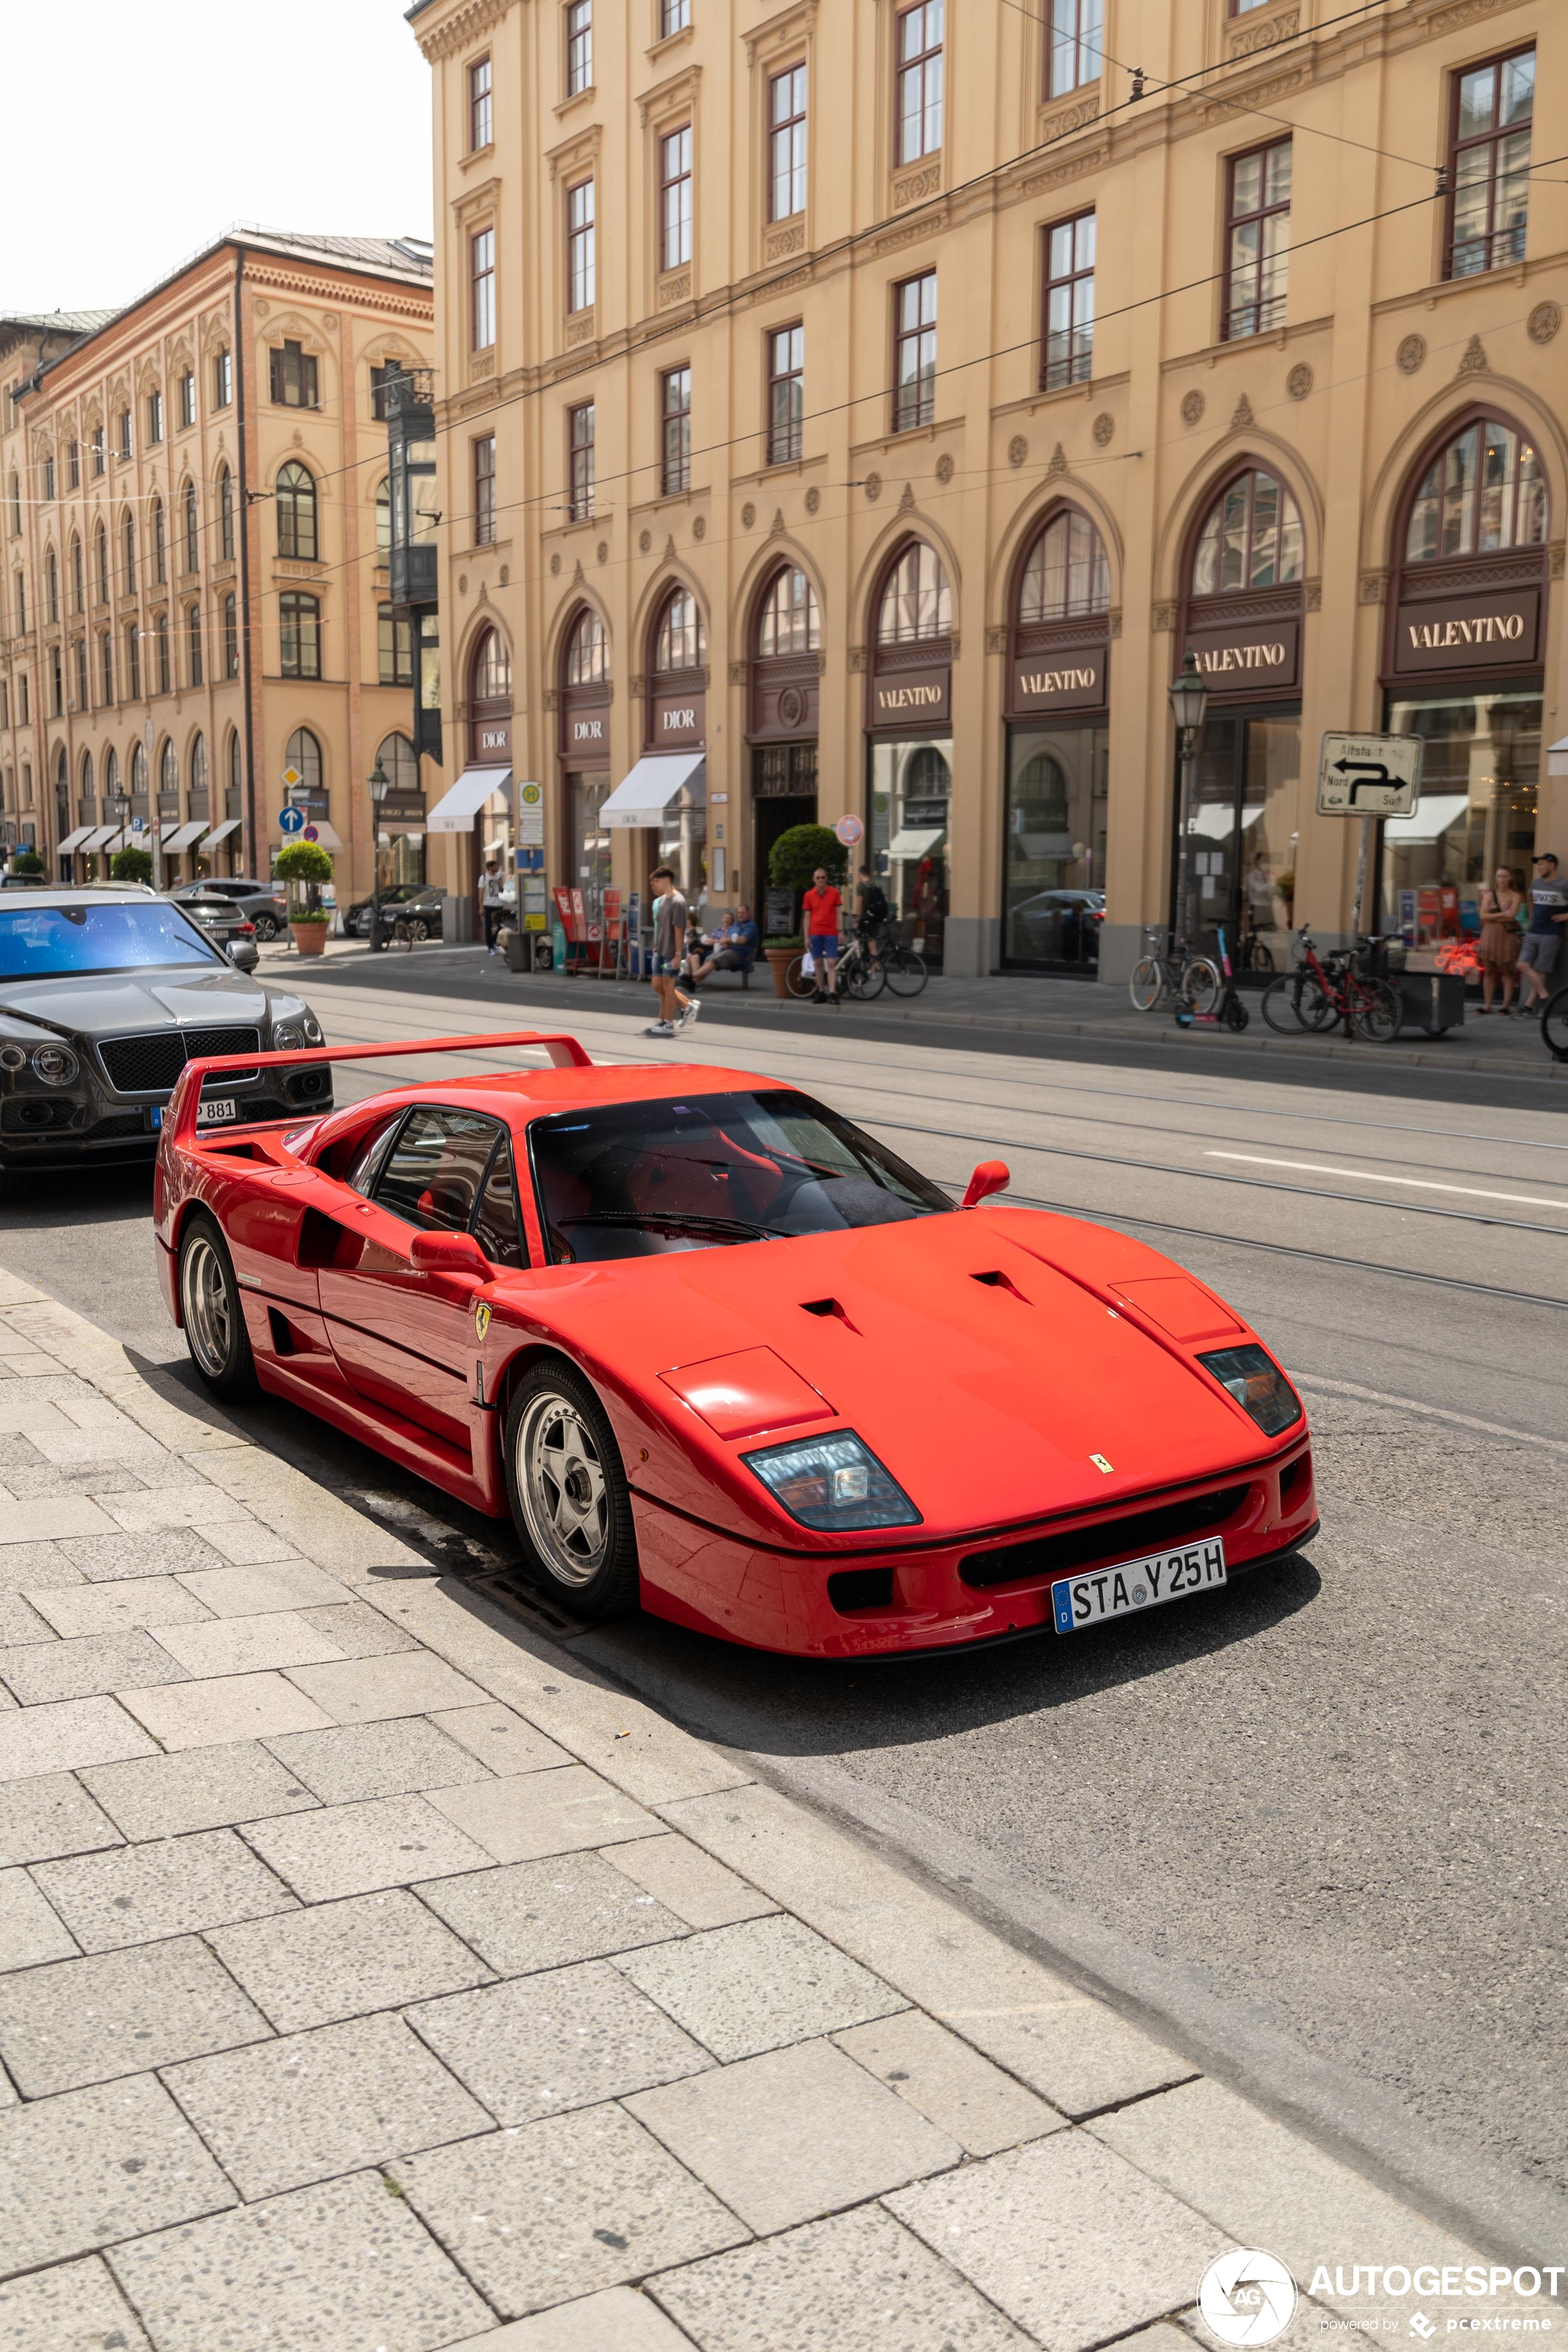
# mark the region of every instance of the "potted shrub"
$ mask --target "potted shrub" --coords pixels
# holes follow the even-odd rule
[[[153,864],[151,853],[145,849],[128,845],[116,852],[110,859],[110,879],[121,882],[144,885],[152,883]]]
[[[24,848],[16,852],[13,857],[10,870],[13,877],[43,879],[46,873],[45,860],[35,849]]]
[[[847,863],[846,851],[831,829],[815,823],[790,827],[775,840],[769,856],[769,881],[775,889],[787,888],[797,895],[808,887],[818,866],[823,867],[835,884],[843,882]],[[786,997],[785,972],[804,943],[800,936],[786,938],[770,937],[763,949],[771,967],[776,995]]]
[[[279,853],[274,866],[275,878],[288,885],[289,903],[289,928],[297,950],[302,955],[321,955],[332,916],[321,901],[321,887],[333,879],[332,858],[319,843],[298,841],[288,844]]]

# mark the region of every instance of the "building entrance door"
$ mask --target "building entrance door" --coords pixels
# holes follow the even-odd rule
[[[769,919],[769,863],[773,845],[787,829],[816,822],[817,744],[814,741],[754,746],[752,753],[753,916],[766,935],[774,929],[794,929],[798,910],[798,897],[794,893],[788,922],[776,925]],[[782,901],[774,911],[782,917]]]
[[[1229,709],[1209,713],[1195,763],[1188,841],[1195,938],[1200,952],[1214,954],[1222,926],[1238,973],[1264,976],[1288,968],[1294,875],[1294,847],[1300,754],[1300,707],[1274,705],[1261,710]],[[1179,860],[1173,909],[1179,920]],[[1180,807],[1180,775],[1178,767],[1175,804]]]

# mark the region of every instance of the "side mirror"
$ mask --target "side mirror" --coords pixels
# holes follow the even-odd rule
[[[996,1160],[977,1164],[960,1206],[973,1209],[990,1195],[1005,1188],[1010,1181],[1010,1171],[1006,1164]]]
[[[494,1270],[471,1234],[443,1231],[416,1231],[413,1237],[410,1255],[415,1271],[470,1276],[487,1283],[492,1278]]]

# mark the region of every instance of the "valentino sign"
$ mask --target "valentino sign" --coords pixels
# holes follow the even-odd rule
[[[1394,667],[1400,671],[1508,667],[1534,662],[1537,653],[1540,592],[1534,588],[1431,601],[1407,601],[1397,607]]]
[[[1298,675],[1299,623],[1293,618],[1188,627],[1186,641],[1206,682],[1217,693],[1242,697],[1266,688],[1295,687]]]
[[[945,728],[949,722],[951,676],[948,667],[883,674],[873,678],[870,723],[874,728],[918,731],[933,727]]]
[[[1106,700],[1106,651],[1102,648],[1075,649],[1018,656],[1013,676],[1012,709],[1018,713],[1102,707]]]

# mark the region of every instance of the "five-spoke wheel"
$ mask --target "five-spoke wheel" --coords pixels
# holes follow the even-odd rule
[[[634,1607],[637,1592],[637,1549],[627,1486],[611,1425],[590,1384],[561,1359],[549,1359],[525,1376],[512,1398],[507,1430],[507,1471],[515,1523],[542,1576],[563,1605],[585,1617],[600,1618]]]

